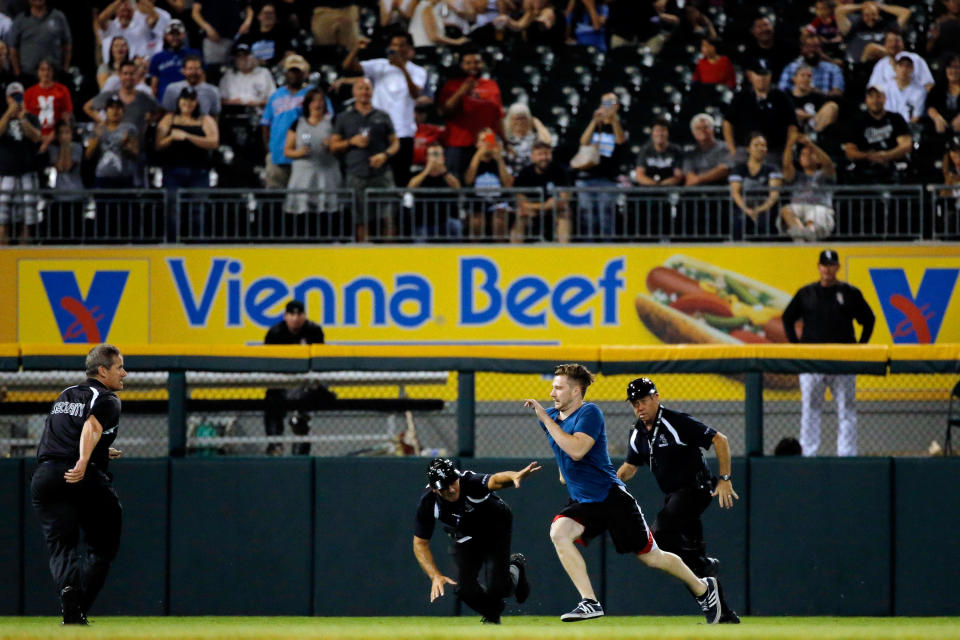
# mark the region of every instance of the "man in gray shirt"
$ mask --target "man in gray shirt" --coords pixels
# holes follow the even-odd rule
[[[188,87],[193,88],[197,93],[200,110],[203,115],[210,115],[217,119],[221,110],[221,99],[219,90],[213,85],[203,81],[203,61],[201,57],[196,55],[188,55],[183,59],[182,72],[186,80],[169,83],[162,97],[162,107],[169,112],[174,112],[177,106],[177,101],[183,88]]]
[[[61,11],[54,9],[47,9],[47,0],[30,0],[30,9],[15,18],[9,38],[11,65],[15,75],[27,74],[34,75],[42,58],[49,58],[59,72],[70,67],[72,52],[72,36],[68,21]]]
[[[715,121],[707,112],[693,116],[690,127],[698,146],[686,154],[683,164],[686,186],[702,186],[725,185],[732,161],[726,148],[715,139]]]
[[[359,192],[369,188],[391,188],[395,186],[388,160],[399,152],[400,144],[388,113],[372,107],[373,87],[368,78],[361,78],[353,84],[354,107],[338,115],[328,148],[335,154],[346,153],[345,160],[346,186]],[[380,207],[375,220],[372,233],[388,237],[395,235],[395,228],[392,210],[387,207]],[[361,232],[366,235],[365,227]]]

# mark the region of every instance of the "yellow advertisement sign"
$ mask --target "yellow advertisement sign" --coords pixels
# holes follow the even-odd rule
[[[779,315],[798,288],[817,279],[818,246],[665,246],[611,245],[607,246],[527,246],[199,248],[188,247],[137,249],[89,248],[10,249],[0,253],[0,293],[18,301],[17,312],[0,318],[0,341],[91,342],[102,340],[161,343],[251,344],[261,342],[268,327],[282,319],[284,303],[293,297],[305,301],[308,316],[323,326],[328,342],[336,344],[625,345],[689,342],[738,344],[785,341]],[[840,245],[841,278],[860,288],[878,319],[872,343],[914,344],[960,342],[960,306],[957,289],[960,260],[959,245]]]

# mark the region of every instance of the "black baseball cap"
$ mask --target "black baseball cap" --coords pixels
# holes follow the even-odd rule
[[[185,86],[180,90],[179,98],[186,98],[196,100],[198,99],[198,95],[196,90],[189,86]]]
[[[285,311],[287,313],[292,313],[296,314],[305,313],[305,306],[303,302],[298,300],[291,300],[286,304]]]
[[[460,478],[460,474],[451,460],[444,458],[436,458],[431,461],[427,471],[428,484],[431,489],[442,491],[447,488]]]
[[[826,265],[835,265],[839,264],[839,260],[838,255],[836,251],[830,249],[822,250],[819,256],[819,264]]]
[[[652,380],[646,377],[641,377],[630,382],[627,387],[627,399],[631,402],[635,402],[655,393],[658,393],[655,385]]]
[[[125,107],[125,105],[119,95],[120,94],[115,93],[108,97],[105,104],[105,108],[112,106],[116,106]]]

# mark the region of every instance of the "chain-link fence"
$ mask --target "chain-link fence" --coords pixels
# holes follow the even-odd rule
[[[456,371],[331,372],[296,374],[187,372],[186,454],[196,456],[241,455],[245,456],[306,454],[318,456],[380,455],[455,455],[460,451],[458,376]],[[927,455],[943,444],[951,389],[958,383],[956,374],[897,374],[856,376],[859,455]],[[522,407],[523,400],[533,397],[549,408],[552,374],[477,373],[475,379],[474,456],[540,458],[552,454],[531,410]],[[0,385],[0,456],[34,456],[50,404],[64,387],[83,381],[82,374],[64,371],[28,371],[1,375]],[[745,388],[742,375],[692,374],[653,374],[664,405],[689,413],[728,436],[734,456],[746,454]],[[158,457],[169,454],[167,372],[130,372],[125,382],[121,428],[116,444],[127,456]],[[800,437],[801,399],[797,375],[765,374],[763,396],[763,453],[771,456],[780,440]],[[624,397],[628,381],[647,372],[637,371],[635,375],[598,375],[586,397],[604,411],[611,457],[623,457],[634,416]],[[822,416],[820,456],[836,454],[837,413],[833,395],[827,390]],[[271,406],[270,392],[280,400]]]

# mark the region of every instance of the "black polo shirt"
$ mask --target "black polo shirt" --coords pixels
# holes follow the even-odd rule
[[[874,327],[875,317],[859,289],[844,282],[838,282],[832,287],[823,287],[818,281],[803,287],[797,292],[782,314],[782,318],[786,335],[790,342],[815,343],[840,343],[851,344],[857,342],[853,324],[854,319],[863,327],[859,343],[868,343]],[[803,319],[802,337],[798,337],[795,330],[795,321]]]
[[[656,150],[652,139],[640,149],[636,162],[638,167],[643,167],[647,177],[660,182],[673,178],[676,171],[681,170],[684,158],[682,149],[674,144],[669,144],[665,150],[661,151]]]
[[[515,188],[543,188],[547,199],[554,196],[554,192],[558,187],[570,185],[570,177],[563,167],[552,161],[543,173],[539,173],[533,164],[526,165],[519,173],[514,183]]]
[[[716,431],[687,414],[666,408],[661,404],[653,428],[647,429],[646,424],[639,420],[631,431],[628,441],[627,463],[637,466],[649,465],[662,491],[667,494],[681,490],[702,487],[711,487],[711,472],[700,449],[710,449]]]
[[[453,542],[460,544],[479,538],[486,538],[510,517],[509,507],[487,487],[491,474],[479,474],[469,470],[460,472],[460,498],[455,502],[447,501],[427,488],[421,494],[416,512],[414,528],[416,537],[429,540],[433,534],[436,522],[439,521]]]
[[[264,344],[285,345],[308,344],[320,344],[324,343],[324,334],[321,326],[313,321],[306,320],[300,331],[296,335],[291,332],[284,321],[280,321],[269,329],[264,340]]]
[[[37,454],[38,462],[59,461],[74,464],[79,458],[79,444],[83,425],[91,415],[95,416],[103,428],[102,434],[91,455],[90,462],[101,470],[106,470],[109,462],[108,449],[116,439],[120,416],[121,403],[117,395],[96,379],[88,378],[84,383],[67,388],[59,395],[46,419]]]
[[[796,117],[792,100],[782,91],[772,87],[765,98],[759,100],[752,88],[747,88],[736,95],[726,111],[724,118],[733,125],[735,144],[739,146],[747,146],[751,134],[758,131],[765,135],[770,150],[781,150],[785,147],[788,127],[796,124]]]
[[[345,174],[365,178],[383,175],[390,167],[389,163],[385,163],[379,168],[372,168],[369,163],[369,158],[386,150],[390,144],[390,137],[395,131],[391,118],[385,111],[373,108],[365,116],[352,107],[337,116],[334,126],[334,133],[339,134],[344,140],[348,140],[358,133],[366,132],[369,136],[369,142],[365,148],[350,146],[345,155]]]

